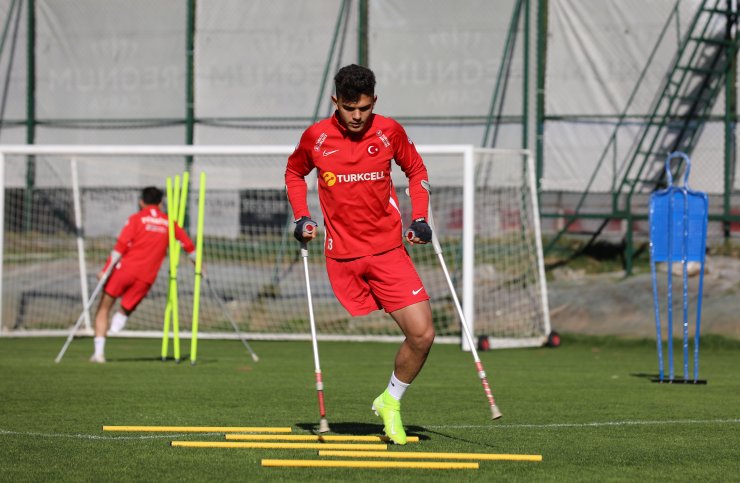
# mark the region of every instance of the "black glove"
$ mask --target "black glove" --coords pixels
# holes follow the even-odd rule
[[[294,231],[294,235],[296,239],[300,242],[304,242],[304,238],[308,237],[313,231],[317,229],[318,225],[309,216],[304,216],[299,219],[295,221],[296,226]]]
[[[423,242],[429,243],[432,239],[432,229],[427,223],[424,218],[420,218],[413,221],[409,227],[406,236],[410,240],[417,237]]]

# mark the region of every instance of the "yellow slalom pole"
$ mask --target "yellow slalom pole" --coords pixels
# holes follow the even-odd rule
[[[377,458],[397,458],[420,459],[453,459],[476,460],[494,460],[517,461],[526,461],[537,462],[542,461],[542,455],[516,454],[459,453],[416,452],[405,452],[401,451],[387,452],[381,451],[377,452],[369,451],[335,451],[328,448],[319,451],[319,456],[354,457]]]
[[[188,191],[189,187],[189,171],[184,171],[182,178],[182,182],[178,204],[178,211],[177,222],[180,227],[184,226],[184,221],[186,213]]]
[[[323,448],[330,449],[350,449],[374,451],[387,450],[387,444],[341,443],[298,443],[276,442],[240,442],[218,441],[172,441],[170,446],[185,447],[208,448],[238,448],[261,449],[319,449]]]
[[[316,434],[296,435],[268,434],[226,434],[224,439],[229,440],[251,441],[262,440],[304,441],[325,442],[380,442],[387,443],[391,441],[387,436],[373,435],[314,435]],[[419,442],[419,436],[407,436],[407,442]]]
[[[199,320],[200,291],[202,275],[203,249],[204,214],[205,206],[206,182],[206,172],[200,172],[198,207],[196,241],[196,257],[194,287],[193,310],[191,332],[191,346],[190,357],[191,365],[196,364],[197,354],[198,326]]]
[[[332,460],[298,460],[276,459],[262,459],[260,464],[264,467],[306,467],[359,468],[393,468],[416,469],[479,469],[479,463],[443,462],[394,461]]]
[[[170,266],[170,279],[168,285],[168,291],[167,302],[164,316],[163,333],[161,352],[161,360],[166,360],[168,352],[168,347],[170,324],[171,309],[172,273],[173,261],[171,255],[169,260]],[[169,222],[168,223],[168,230],[170,254],[171,254],[172,242],[171,238],[174,234],[171,220],[172,220],[175,212],[173,207],[174,201],[172,181],[171,177],[166,177],[166,184],[167,208]]]
[[[177,283],[177,261],[175,231],[174,227],[176,222],[179,209],[178,205],[180,188],[180,175],[174,176],[173,201],[173,212],[172,216],[168,216],[169,240],[170,268],[170,282],[169,299],[171,310],[173,337],[173,350],[175,362],[179,362],[180,358],[179,343],[179,307]]]
[[[279,433],[289,433],[293,430],[289,427],[263,427],[219,426],[155,426],[125,425],[121,426],[111,425],[104,425],[101,430],[106,431],[135,432],[209,432],[207,433],[248,432]]]
[[[179,195],[175,194],[178,198],[177,213],[176,222],[179,227],[183,227],[186,212],[189,183],[189,172],[185,171],[182,177],[182,184],[179,191]],[[181,251],[181,244],[175,240],[175,256],[176,266],[179,267],[179,263]]]
[[[172,249],[172,257],[174,260],[174,282],[175,286],[173,304],[173,334],[174,340],[173,344],[175,361],[179,363],[180,359],[179,316],[179,311],[177,289],[177,271],[179,264],[179,260],[181,247],[174,234],[175,230],[173,224],[171,245]],[[175,221],[178,225],[182,226],[184,219],[186,209],[187,189],[189,178],[189,174],[186,170],[183,174],[181,185],[179,176],[175,176],[175,184],[174,195],[177,200],[177,207],[175,213],[176,216]]]

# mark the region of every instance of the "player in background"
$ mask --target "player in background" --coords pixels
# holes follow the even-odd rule
[[[90,357],[91,362],[102,363],[106,361],[104,352],[110,311],[116,300],[120,298],[120,310],[115,313],[111,321],[110,333],[116,333],[123,329],[129,316],[148,293],[157,276],[160,267],[167,253],[169,244],[168,217],[162,210],[163,191],[155,187],[146,187],[142,191],[139,203],[140,211],[129,217],[118,238],[112,253],[102,270],[101,275],[105,272],[111,262],[111,258],[118,255],[120,259],[106,282],[95,317],[94,354]],[[175,223],[175,236],[190,257],[192,262],[195,258],[195,246],[184,230]]]
[[[408,178],[412,207],[412,222],[408,228],[415,234],[408,240],[411,245],[431,242],[431,227],[426,223],[429,195],[421,182],[429,179],[426,168],[414,145],[398,122],[373,112],[377,98],[374,93],[375,77],[371,70],[357,65],[348,65],[339,70],[335,77],[334,115],[307,128],[293,154],[289,157],[285,174],[287,193],[296,222],[294,235],[301,242],[311,241],[318,231],[308,209],[305,177],[315,168],[318,173],[318,190],[325,231],[324,248],[327,272],[336,297],[352,316],[360,316],[382,308],[390,314],[406,337],[396,354],[394,368],[386,390],[374,400],[372,408],[383,420],[385,433],[396,443],[406,444],[406,436],[400,415],[401,399],[424,365],[435,337],[429,298],[403,244],[404,232],[397,196],[391,178],[391,161],[395,161]]]

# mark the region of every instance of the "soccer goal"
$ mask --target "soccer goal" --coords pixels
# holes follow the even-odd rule
[[[1,336],[65,335],[77,319],[126,218],[138,210],[137,199],[143,186],[164,187],[166,178],[189,172],[191,180],[197,180],[200,172],[207,172],[204,235],[204,265],[213,290],[201,290],[199,326],[202,338],[235,338],[230,317],[250,339],[301,339],[310,337],[302,262],[298,244],[292,237],[292,214],[285,195],[283,172],[292,146],[0,146],[0,180],[5,192],[0,198],[3,234],[0,238]],[[447,265],[473,334],[490,336],[493,347],[537,346],[545,342],[550,329],[532,158],[527,150],[478,149],[468,145],[418,146],[430,173],[433,212]],[[320,243],[309,244],[312,293],[319,339],[400,341],[402,334],[387,314],[380,312],[352,319],[335,299],[327,277]],[[460,342],[460,323],[443,273],[431,245],[408,247],[430,296],[438,342]],[[140,304],[120,336],[161,336],[167,297],[167,259],[148,297]],[[182,257],[178,278],[181,335],[187,337],[191,321],[194,279],[192,266]],[[393,178],[406,224],[411,217],[405,175],[395,165]],[[194,239],[198,190],[190,186],[185,228]],[[309,180],[309,203],[314,219],[322,226],[315,179]],[[83,324],[82,334],[91,334],[90,316]]]

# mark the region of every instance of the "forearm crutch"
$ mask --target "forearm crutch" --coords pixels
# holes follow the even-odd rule
[[[85,315],[89,310],[111,274],[113,269],[120,259],[122,257],[117,253],[111,256],[111,262],[84,306],[83,310],[70,332],[61,350],[55,359],[56,364],[60,362],[78,330],[83,320]]]
[[[326,416],[323,391],[323,385],[322,374],[319,361],[319,356],[315,323],[310,284],[308,261],[308,254],[307,243],[303,242],[301,245],[301,253],[303,260],[309,315],[315,369],[316,385],[320,415],[319,433],[322,433],[330,431],[329,425]]]
[[[431,203],[431,192],[429,182],[424,179],[421,183],[422,187],[429,193],[428,218],[428,223],[432,231],[432,242],[435,253],[438,258],[443,271],[459,317],[460,319],[463,333],[467,340],[474,360],[477,371],[490,406],[492,420],[503,417],[495,402],[493,394],[484,369],[479,357],[471,334],[444,259],[441,246],[437,234],[437,230],[433,219]],[[414,238],[413,230],[406,233],[408,238]]]

